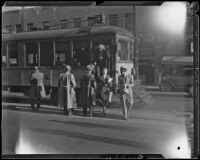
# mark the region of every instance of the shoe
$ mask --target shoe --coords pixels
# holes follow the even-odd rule
[[[66,114],[67,114],[67,110],[65,109],[63,109],[63,113]]]
[[[32,106],[31,105],[31,110],[34,111],[36,109]]]
[[[126,120],[129,118],[125,117],[122,119]]]
[[[70,109],[68,112],[68,116],[71,116],[72,115],[72,111]]]

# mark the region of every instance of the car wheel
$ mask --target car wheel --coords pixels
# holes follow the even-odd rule
[[[161,91],[166,92],[171,92],[172,90],[172,86],[167,82],[162,82],[161,85],[160,89],[161,87]]]

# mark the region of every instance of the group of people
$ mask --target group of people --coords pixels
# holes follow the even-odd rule
[[[96,74],[95,69],[95,65],[91,64],[86,67],[86,71],[80,80],[80,92],[78,102],[79,100],[79,105],[83,106],[83,115],[88,117],[88,109],[89,111],[89,116],[92,117],[94,112],[94,107],[98,104],[102,105],[103,114],[106,114],[106,108],[110,106],[112,97],[112,79],[108,73],[108,68],[105,67],[101,68],[101,76],[95,76]],[[64,72],[59,75],[58,82],[58,106],[63,109],[63,112],[68,115],[72,115],[77,106],[76,97],[75,86],[76,88],[76,82],[74,76],[71,72],[71,67],[68,65],[64,65]],[[122,104],[123,118],[126,120],[128,117],[128,112],[127,105],[129,105],[129,111],[133,104],[132,86],[134,86],[134,82],[131,75],[127,74],[127,69],[124,67],[120,67],[120,74],[118,78],[118,93]],[[30,80],[31,86],[31,92],[30,96],[31,100],[31,106],[32,110],[38,110],[40,107],[40,100],[43,95],[45,95],[44,85],[43,84],[44,74],[39,71],[39,67],[35,67],[35,72],[31,76]],[[37,107],[34,106],[35,100],[37,103]]]

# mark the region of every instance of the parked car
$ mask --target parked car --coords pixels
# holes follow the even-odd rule
[[[165,69],[160,78],[160,82],[159,86],[161,91],[168,92],[180,90],[188,91],[189,95],[193,96],[193,68],[168,68],[166,69]]]

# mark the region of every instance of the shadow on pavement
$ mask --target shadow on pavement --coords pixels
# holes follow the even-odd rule
[[[147,142],[143,142],[140,140],[134,140],[126,139],[116,138],[101,136],[97,135],[93,135],[84,133],[77,132],[64,130],[60,130],[56,129],[57,130],[52,129],[36,128],[32,128],[29,130],[32,130],[36,132],[44,133],[45,134],[56,135],[56,136],[60,135],[68,137],[75,138],[92,141],[103,143],[107,143],[108,144],[124,146],[129,147],[135,147],[147,150],[152,153],[156,151],[157,150],[154,148],[160,149],[158,148],[162,146],[157,146],[156,142],[150,142],[152,143]]]
[[[53,114],[62,115],[66,116],[60,111],[60,113],[57,108],[57,112],[55,109],[50,109],[48,108],[47,110],[47,107],[42,107],[37,111],[32,111],[30,107],[28,106],[21,106],[19,107],[15,105],[9,105],[1,107],[4,109],[2,110],[11,110],[23,112],[29,112],[41,114]]]
[[[30,106],[26,105],[28,106],[20,106],[20,107],[16,105],[5,105],[7,106],[2,106],[2,109],[7,110],[11,110],[23,112],[29,112],[41,114],[53,114],[66,116],[68,116],[64,114],[60,108],[54,108],[44,107],[42,105],[38,111],[32,111]],[[93,117],[100,118],[114,119],[118,119],[118,120],[122,119],[122,116],[113,114],[108,114],[104,115],[100,112],[102,111],[95,111],[93,115]],[[83,108],[79,108],[74,111],[73,115],[78,116],[83,116],[82,109]]]
[[[144,132],[144,128],[142,127],[125,126],[121,126],[120,124],[120,126],[112,124],[102,124],[96,123],[86,122],[72,121],[68,121],[52,120],[47,120],[50,122],[58,123],[67,125],[71,125],[81,127],[93,128],[97,128],[112,129],[120,131],[132,131],[130,132],[134,131],[134,133],[138,132],[139,133]],[[148,134],[155,133],[155,131],[153,130],[148,130]]]

